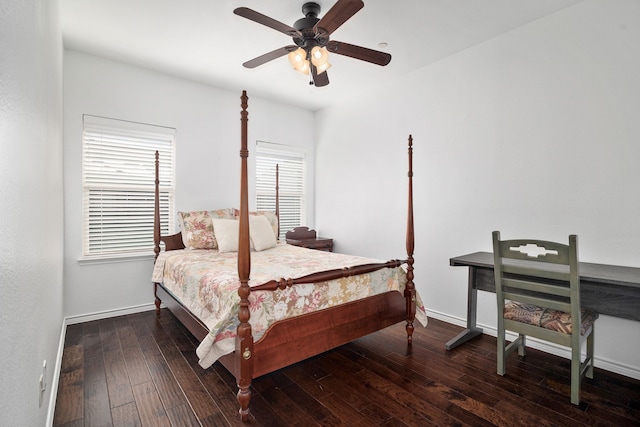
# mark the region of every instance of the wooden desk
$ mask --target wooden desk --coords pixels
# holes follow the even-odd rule
[[[579,266],[581,281],[581,305],[606,315],[633,320],[640,321],[640,268],[580,262]],[[481,290],[495,293],[493,254],[489,252],[478,252],[467,255],[451,258],[450,266],[461,266],[469,268],[468,284],[467,325],[466,329],[445,344],[445,348],[449,350],[481,334],[483,330],[476,326],[477,296],[477,290]]]

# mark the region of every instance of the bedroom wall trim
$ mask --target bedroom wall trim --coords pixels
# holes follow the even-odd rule
[[[155,306],[152,302],[148,304],[143,304],[129,307],[84,314],[65,317],[66,325],[69,325],[97,320],[131,314],[146,311],[155,310]]]
[[[57,393],[59,382],[63,352],[67,326],[67,319],[65,318],[62,323],[60,336],[58,349],[55,362],[55,366],[49,390],[49,402],[47,412],[46,426],[51,427],[53,426],[57,397]]]
[[[640,369],[604,358],[600,358],[594,355],[595,367],[635,379],[640,379]],[[548,342],[538,340],[532,337],[527,337],[527,342],[529,347],[571,360],[571,349]],[[466,319],[427,309],[427,316],[462,327],[466,327]],[[495,327],[489,325],[478,323],[478,326],[482,328],[484,334],[497,337],[497,331]],[[516,338],[516,334],[507,332],[507,337],[510,342]]]

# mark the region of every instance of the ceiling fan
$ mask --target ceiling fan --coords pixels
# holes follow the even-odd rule
[[[287,54],[295,69],[305,74],[310,74],[310,84],[318,87],[329,85],[329,80],[326,70],[331,66],[328,61],[328,52],[346,56],[383,66],[387,65],[391,59],[391,55],[387,53],[330,39],[330,35],[362,8],[364,4],[362,0],[338,0],[333,6],[322,18],[317,18],[320,11],[320,5],[314,2],[306,2],[302,7],[302,12],[305,17],[296,21],[292,27],[246,7],[241,7],[234,10],[235,14],[281,32],[291,37],[295,44],[285,46],[262,55],[243,63],[245,68],[254,68]]]

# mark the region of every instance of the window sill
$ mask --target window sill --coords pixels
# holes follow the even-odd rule
[[[143,253],[145,254],[114,255],[110,256],[94,257],[82,257],[77,260],[79,265],[107,264],[108,263],[136,262],[141,261],[154,260],[155,255],[152,253]]]

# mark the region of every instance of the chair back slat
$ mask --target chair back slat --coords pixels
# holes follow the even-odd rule
[[[532,261],[526,261],[526,265],[517,265],[504,263],[502,266],[502,272],[508,274],[523,276],[528,276],[566,282],[570,281],[570,272],[569,268],[565,266],[543,264],[543,269],[538,265],[534,265]]]
[[[517,259],[548,263],[569,265],[569,246],[561,243],[542,240],[526,239],[513,239],[499,242],[501,254],[502,258]]]
[[[504,278],[503,284],[503,288],[509,290],[514,293],[518,293],[522,291],[528,291],[541,293],[543,294],[566,298],[570,298],[570,288],[562,285],[542,283],[528,280]]]

